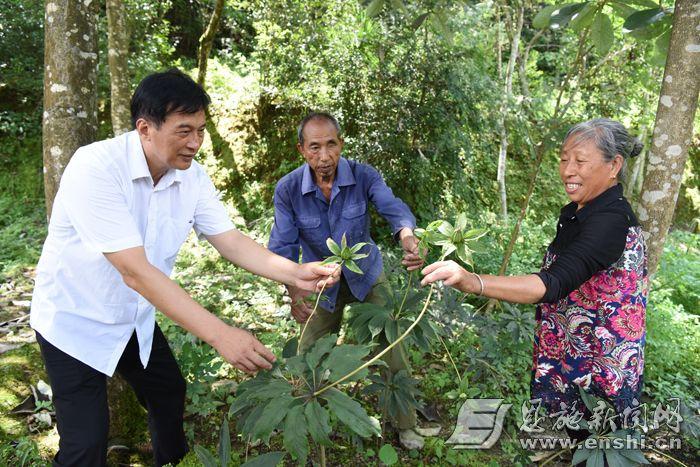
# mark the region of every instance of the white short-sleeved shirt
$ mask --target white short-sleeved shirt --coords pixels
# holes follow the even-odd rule
[[[149,262],[166,274],[170,276],[178,251],[193,227],[198,234],[215,235],[234,228],[209,177],[196,161],[185,171],[170,169],[154,188],[138,133],[133,131],[112,139],[98,142],[79,148],[66,167],[54,203],[47,236],[37,268],[30,323],[46,340],[61,350],[97,370],[111,376],[134,330],[138,338],[141,362],[146,367],[150,355],[155,321],[154,306],[125,284],[120,274],[103,254],[140,246],[144,247]]]

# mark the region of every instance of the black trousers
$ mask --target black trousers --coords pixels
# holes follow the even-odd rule
[[[109,427],[109,416],[106,385],[107,376],[59,350],[37,333],[37,338],[51,384],[59,437],[59,450],[53,461],[53,466],[105,466]],[[183,419],[186,385],[176,361],[160,328],[155,325],[153,343],[148,366],[144,369],[140,361],[138,344],[135,332],[131,337],[120,359],[116,370],[133,388],[139,401],[148,412],[148,424],[151,435],[156,466],[161,466],[168,463],[176,464],[189,451],[183,429]]]

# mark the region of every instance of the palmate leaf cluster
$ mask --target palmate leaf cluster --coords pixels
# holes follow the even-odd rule
[[[587,467],[603,467],[607,465],[623,467],[630,467],[642,464],[649,464],[638,446],[641,446],[641,435],[631,429],[622,428],[611,432],[607,424],[602,424],[599,431],[594,431],[584,419],[581,425],[591,433],[590,437],[608,441],[608,448],[604,448],[606,443],[600,443],[596,449],[590,449],[582,446],[575,451],[572,461],[573,466],[585,461]],[[595,415],[597,408],[602,407],[607,411],[614,411],[611,405],[603,399],[594,396],[579,387],[579,392],[586,408]],[[637,447],[632,446],[627,443],[628,436],[636,440]],[[621,448],[615,446],[615,438],[619,439],[618,443]]]
[[[387,288],[383,288],[378,292],[384,300],[384,304],[370,303],[357,303],[350,306],[350,312],[349,325],[359,343],[365,344],[394,342],[411,324],[420,310],[421,300],[425,298],[424,293],[409,290],[405,300],[403,291],[392,291]],[[430,320],[421,320],[411,333],[398,345],[415,344],[422,352],[428,352],[432,341],[436,339],[438,330]]]
[[[358,252],[368,243],[364,242],[357,243],[351,247],[348,248],[346,236],[344,233],[339,246],[332,238],[328,238],[326,241],[327,246],[333,255],[325,259],[321,264],[341,264],[351,271],[359,274],[363,274],[363,272],[356,263],[355,261],[369,256],[369,254]]]
[[[453,253],[465,264],[473,267],[472,255],[475,250],[470,247],[470,243],[479,239],[487,233],[487,230],[482,228],[469,228],[467,224],[467,217],[466,213],[460,213],[456,218],[454,226],[446,220],[437,220],[432,222],[424,229],[415,229],[415,234],[421,241],[422,248],[433,246],[441,247],[441,257],[445,258]]]
[[[410,377],[406,370],[402,370],[392,375],[388,371],[384,377],[377,375],[372,375],[369,377],[371,384],[366,387],[364,391],[367,394],[378,394],[379,404],[393,420],[397,420],[400,414],[407,414],[411,410],[420,406],[418,399],[422,395],[421,391],[417,388],[417,380]]]
[[[323,387],[336,381],[363,364],[362,359],[370,353],[369,347],[349,344],[336,345],[337,335],[333,334],[320,339],[305,353],[292,356],[290,349],[296,349],[296,342],[290,342],[285,348],[286,358],[271,371],[258,373],[255,378],[246,381],[238,387],[236,400],[231,406],[229,414],[236,416],[236,423],[239,431],[248,441],[261,440],[268,444],[274,431],[279,429],[283,434],[283,443],[286,450],[299,460],[300,464],[304,465],[309,454],[309,436],[314,444],[326,446],[331,444],[330,435],[333,426],[341,427],[365,438],[381,434],[378,420],[368,415],[361,405],[343,392],[332,387],[317,395],[313,394]],[[369,372],[366,368],[344,381],[348,382],[366,378]]]

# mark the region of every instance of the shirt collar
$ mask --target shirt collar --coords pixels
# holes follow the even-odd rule
[[[127,134],[127,145],[128,149],[127,158],[132,181],[142,178],[151,178],[151,176],[141,142],[135,129]],[[174,183],[182,181],[182,171],[174,169],[169,169],[158,183],[157,189],[167,188]]]
[[[333,186],[346,186],[355,185],[356,181],[347,159],[340,157]],[[310,167],[307,162],[304,166],[302,178],[301,189],[302,194],[306,194],[315,191],[317,186],[311,172]]]
[[[575,217],[580,222],[584,221],[589,215],[610,204],[623,198],[623,186],[619,183],[609,188],[592,200],[587,203],[584,207],[577,211],[577,203],[573,202],[565,206],[562,210],[562,216],[573,219]]]

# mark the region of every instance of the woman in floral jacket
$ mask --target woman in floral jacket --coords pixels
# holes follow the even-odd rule
[[[630,135],[620,123],[605,119],[596,119],[576,125],[570,129],[562,145],[559,169],[564,188],[571,202],[561,210],[555,238],[548,248],[540,272],[525,276],[481,276],[468,272],[452,261],[434,263],[423,270],[425,284],[439,280],[462,291],[519,303],[537,303],[532,376],[532,397],[542,399],[542,405],[551,414],[561,410],[561,403],[585,413],[578,387],[612,402],[619,413],[637,404],[640,398],[644,362],[645,314],[648,292],[646,251],[641,228],[626,199],[619,181],[627,159],[641,152],[641,143]]]

